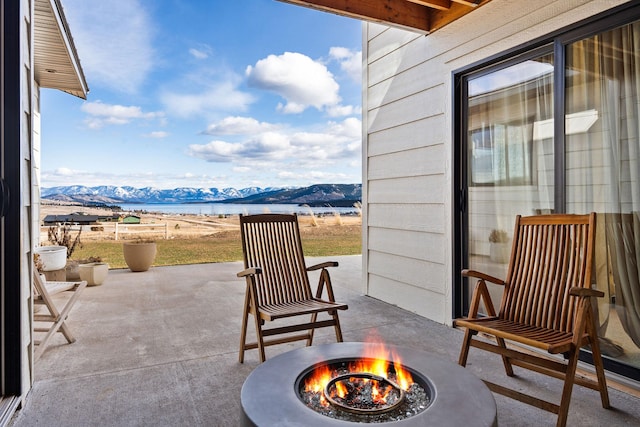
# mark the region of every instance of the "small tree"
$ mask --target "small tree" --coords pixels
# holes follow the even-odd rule
[[[53,226],[48,228],[48,240],[52,245],[63,246],[67,247],[67,259],[70,259],[76,248],[82,248],[82,244],[80,238],[82,227],[74,238],[71,234],[71,225],[63,225],[61,226]]]

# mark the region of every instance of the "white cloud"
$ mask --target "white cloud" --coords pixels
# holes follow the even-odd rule
[[[334,106],[328,107],[326,112],[329,117],[341,117],[348,116],[356,114],[360,114],[361,109],[353,106],[347,105],[349,106],[341,105]]]
[[[64,0],[65,14],[68,20],[81,61],[89,87],[93,84],[128,93],[137,93],[154,66],[154,51],[152,47],[153,28],[144,6],[140,0]]]
[[[67,176],[72,176],[82,171],[79,171],[64,167],[61,167],[55,170],[55,174],[62,176],[69,177]]]
[[[108,104],[102,103],[100,100],[95,102],[86,102],[81,105],[81,110],[89,115],[85,122],[89,128],[98,129],[102,127],[106,124],[114,124],[119,125],[126,124],[135,119],[149,120],[158,118],[162,118],[164,114],[161,112],[143,112],[141,108],[137,106],[127,106]]]
[[[165,138],[169,136],[169,133],[164,131],[154,131],[145,135],[146,137],[151,138],[159,138],[157,139]]]
[[[264,122],[260,122],[254,118],[235,116],[229,116],[215,123],[210,124],[203,133],[211,135],[241,135],[261,133],[278,129],[281,126]]]
[[[177,89],[163,92],[160,96],[161,101],[168,113],[174,114],[181,117],[188,117],[196,115],[203,116],[209,116],[212,112],[245,111],[250,104],[254,102],[254,97],[248,93],[238,90],[239,78],[236,76],[228,76],[225,80],[214,82],[208,80],[202,76],[198,76],[189,78],[190,81],[196,80],[192,87],[185,89]]]
[[[232,170],[235,172],[240,173],[244,173],[248,172],[252,170],[250,167],[242,167],[238,166],[240,167],[234,167]]]
[[[312,170],[301,173],[294,173],[290,171],[282,171],[276,175],[282,180],[296,182],[300,181],[323,182],[332,182],[330,183],[343,182],[353,180],[353,177],[347,174],[315,170]]]
[[[353,161],[359,159],[361,143],[361,121],[356,118],[348,118],[341,122],[330,122],[324,125],[322,129],[316,132],[298,131],[292,131],[284,129],[259,133],[239,142],[231,142],[220,140],[215,140],[205,144],[191,144],[187,151],[190,156],[202,159],[208,162],[225,163],[231,162],[238,167],[247,167],[277,170],[305,169],[311,167],[317,167],[319,160],[331,162],[346,160]]]
[[[246,73],[250,86],[276,93],[286,100],[286,104],[279,106],[279,110],[286,114],[299,113],[309,107],[313,107],[321,111],[325,108],[335,106],[340,103],[339,86],[334,77],[324,65],[300,53],[286,52],[280,56],[270,55],[266,58],[260,60],[253,66],[247,66]]]
[[[211,51],[210,47],[205,45],[206,46],[202,46],[199,48],[191,48],[189,49],[189,53],[195,58],[200,60],[208,58],[211,52]]]
[[[362,82],[362,51],[355,51],[342,47],[331,47],[329,54],[330,58],[337,61],[340,65],[341,70],[345,72],[350,78],[356,82]]]

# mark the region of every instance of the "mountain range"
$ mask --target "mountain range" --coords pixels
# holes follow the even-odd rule
[[[125,203],[151,204],[156,203],[240,203],[263,204],[273,203],[284,204],[307,204],[311,206],[351,206],[356,202],[361,201],[362,184],[316,184],[311,186],[298,188],[258,187],[250,187],[241,189],[229,188],[220,189],[216,188],[201,188],[183,187],[172,189],[159,189],[151,187],[137,188],[126,186],[62,186],[42,188],[41,193],[42,199],[54,201],[85,204],[114,205]]]

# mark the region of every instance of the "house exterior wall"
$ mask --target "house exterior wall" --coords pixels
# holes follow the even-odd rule
[[[369,23],[363,25],[363,58],[364,80],[363,113],[363,202],[365,207],[363,267],[365,287],[368,295],[392,303],[438,322],[450,325],[453,308],[451,275],[453,259],[452,226],[452,158],[453,102],[452,73],[456,70],[485,59],[627,2],[627,0],[540,0],[534,1],[495,0],[428,36]]]

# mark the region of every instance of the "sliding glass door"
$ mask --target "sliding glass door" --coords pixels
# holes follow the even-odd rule
[[[610,368],[640,380],[640,54],[640,11],[636,11],[635,21],[616,25],[611,22],[633,19],[628,16],[606,17],[606,27],[598,32],[598,22],[549,39],[529,52],[518,52],[516,56],[477,68],[460,76],[459,111],[460,164],[457,179],[460,184],[460,214],[457,229],[460,240],[458,265],[505,278],[514,217],[518,214],[533,215],[557,212],[580,213],[596,212],[598,216],[594,286],[606,293],[598,305],[601,346]],[[457,294],[459,315],[465,314],[472,284],[460,280]],[[495,306],[500,306],[501,289],[491,289]]]

